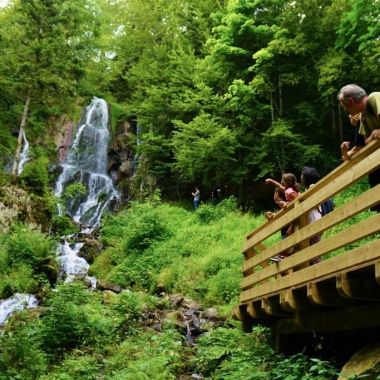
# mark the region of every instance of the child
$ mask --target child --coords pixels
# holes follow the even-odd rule
[[[282,177],[281,183],[269,178],[265,180],[266,184],[273,184],[277,188],[284,191],[285,196],[285,200],[280,200],[277,204],[281,209],[286,207],[288,203],[294,200],[299,194],[299,185],[295,175],[291,173],[285,173]]]
[[[287,207],[287,204],[292,201],[299,196],[299,185],[295,175],[291,173],[285,173],[282,177],[281,183],[269,178],[265,180],[265,184],[273,184],[279,192],[284,191],[285,200],[280,198],[276,202],[278,207],[282,209]],[[270,259],[272,261],[278,262],[293,253],[293,248],[290,248],[289,250],[278,255]],[[286,230],[285,234],[281,230],[281,234],[283,238],[290,235],[294,232],[292,224]]]

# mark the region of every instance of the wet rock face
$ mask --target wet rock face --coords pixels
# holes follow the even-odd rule
[[[84,242],[84,244],[78,253],[78,256],[84,258],[89,264],[93,263],[97,255],[101,252],[102,248],[102,244],[98,241],[95,239],[90,238],[86,238]]]
[[[37,221],[34,214],[36,210],[35,203],[31,199],[25,190],[22,189],[15,186],[2,186],[0,189],[0,233],[6,233],[9,229],[11,225],[17,221],[22,221],[31,225],[35,225],[37,228]]]

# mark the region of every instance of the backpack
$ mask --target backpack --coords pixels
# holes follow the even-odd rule
[[[334,206],[335,207],[332,199],[330,198],[327,199],[327,200],[320,205],[321,209],[321,215],[323,216],[329,213],[334,210]]]

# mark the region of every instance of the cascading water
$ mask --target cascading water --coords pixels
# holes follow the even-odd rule
[[[33,295],[17,293],[8,299],[0,302],[0,326],[4,325],[5,323],[12,313],[22,310],[25,308],[33,308],[37,307],[38,303],[37,299]]]
[[[78,195],[68,201],[66,205],[66,212],[79,224],[91,227],[95,227],[99,226],[100,219],[103,212],[109,205],[112,200],[118,200],[119,195],[113,185],[112,180],[107,174],[107,155],[109,138],[108,123],[108,110],[107,103],[102,99],[94,98],[91,103],[87,108],[86,112],[77,130],[76,136],[65,161],[62,165],[63,170],[57,181],[55,192],[56,197],[61,197],[67,187],[71,184],[76,183],[80,183],[85,186],[87,193],[85,196]]]
[[[75,183],[81,183],[86,189],[86,195],[78,195],[66,202],[66,212],[76,223],[80,225],[82,234],[91,233],[93,228],[99,226],[101,216],[112,200],[118,201],[119,195],[113,185],[112,180],[107,174],[108,161],[107,157],[109,137],[108,124],[108,108],[106,103],[103,99],[93,98],[91,104],[87,107],[86,112],[79,125],[72,145],[69,150],[67,157],[62,166],[63,170],[57,181],[55,195],[60,197],[68,186]],[[96,279],[87,276],[89,265],[85,260],[77,255],[84,243],[69,244],[67,240],[74,237],[63,238],[63,243],[59,246],[58,257],[62,270],[67,282],[76,277],[84,277],[90,284],[93,289],[96,285]],[[62,206],[59,213],[63,213]]]
[[[120,196],[114,187],[111,179],[107,174],[107,155],[109,138],[108,123],[108,110],[106,102],[95,97],[87,108],[84,116],[78,127],[74,141],[69,151],[67,158],[62,165],[63,170],[57,181],[55,195],[59,198],[70,184],[81,183],[86,189],[86,196],[77,196],[67,202],[66,211],[81,227],[81,236],[92,232],[93,228],[98,227],[103,212],[114,198],[117,202]],[[60,263],[61,272],[67,283],[77,277],[82,278],[90,285],[92,289],[96,288],[96,279],[87,275],[89,265],[84,258],[79,257],[78,254],[84,243],[80,242],[70,244],[68,240],[72,240],[76,237],[72,235],[64,238],[58,249],[58,259]],[[0,326],[4,324],[13,312],[28,308],[37,307],[38,301],[33,295],[23,294],[15,294],[9,299],[0,301]],[[28,157],[29,144],[24,134],[24,144],[19,165],[19,175]],[[63,209],[61,206],[58,212],[63,213]]]
[[[21,173],[26,162],[28,162],[30,158],[29,155],[29,143],[26,137],[25,131],[23,129],[23,147],[20,156],[20,162],[19,160],[17,175],[19,176]]]

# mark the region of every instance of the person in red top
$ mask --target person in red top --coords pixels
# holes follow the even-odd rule
[[[278,182],[270,178],[266,179],[264,183],[273,185],[279,190],[284,192],[286,200],[278,200],[277,205],[282,209],[286,208],[288,203],[292,201],[300,195],[299,189],[299,185],[296,176],[292,173],[284,173],[282,177],[281,183]],[[272,258],[271,257],[271,261],[277,262],[292,254],[293,252],[293,248],[290,249]],[[293,233],[294,231],[293,225],[290,225],[287,229],[285,236],[283,238]]]

